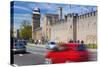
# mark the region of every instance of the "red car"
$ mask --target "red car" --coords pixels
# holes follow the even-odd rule
[[[83,45],[75,43],[70,43],[68,44],[64,44],[58,47],[58,51],[56,48],[56,51],[51,51],[53,50],[48,51],[46,56],[44,57],[46,57],[45,62],[45,63],[50,64],[62,63],[73,62],[79,62],[88,61],[89,59],[88,54],[89,56],[89,53],[86,49],[85,45]]]

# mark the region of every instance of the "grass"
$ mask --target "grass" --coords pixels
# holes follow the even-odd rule
[[[87,44],[87,46],[86,44],[87,48],[93,49],[97,49],[97,44]]]

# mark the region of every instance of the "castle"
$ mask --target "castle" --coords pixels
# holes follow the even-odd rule
[[[87,13],[79,15],[74,13],[70,13],[66,15],[64,15],[64,19],[62,19],[62,10],[59,16],[59,14],[45,14],[42,21],[42,27],[40,27],[40,19],[41,15],[39,10],[41,9],[36,8],[38,9],[34,9],[33,17],[32,32],[32,39],[37,40],[41,40],[43,38],[48,41],[63,42],[68,42],[71,38],[74,41],[79,40],[81,41],[82,39],[85,43],[89,44],[88,43],[96,44],[97,42],[97,11],[94,11]],[[59,18],[60,16],[60,20]]]
[[[49,40],[57,42],[67,42],[71,39],[75,41],[78,40],[82,41],[80,40],[82,40],[86,43],[91,43],[96,44],[97,40],[97,11],[94,11],[92,12],[80,15],[73,13],[68,14],[64,16],[64,19],[60,19],[59,21],[59,15],[55,14],[45,14],[44,18],[42,31],[44,32],[45,37],[49,42]]]

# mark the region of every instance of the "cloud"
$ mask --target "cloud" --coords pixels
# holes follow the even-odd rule
[[[14,5],[14,9],[19,9],[27,11],[33,11],[30,9],[25,7]]]

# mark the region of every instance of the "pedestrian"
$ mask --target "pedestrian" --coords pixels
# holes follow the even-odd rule
[[[73,43],[73,41],[74,40],[70,39],[69,43]]]
[[[80,40],[77,40],[77,43],[80,43]]]
[[[83,40],[82,40],[78,48],[78,50],[85,50],[86,48],[86,47]]]

